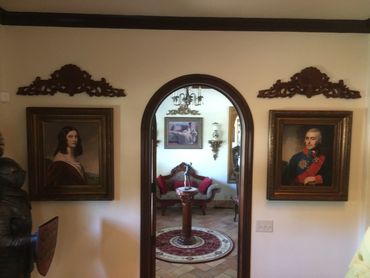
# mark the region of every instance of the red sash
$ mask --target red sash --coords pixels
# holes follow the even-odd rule
[[[301,183],[304,183],[305,178],[311,176],[315,176],[315,179],[317,174],[321,168],[325,160],[325,156],[324,155],[320,155],[320,156],[314,159],[314,161],[304,172],[297,176],[297,180]],[[319,178],[322,184],[322,178],[320,175]]]

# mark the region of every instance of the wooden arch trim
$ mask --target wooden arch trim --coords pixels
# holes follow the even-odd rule
[[[152,97],[149,101],[145,109],[142,120],[141,129],[141,236],[140,259],[140,278],[151,278],[155,277],[155,233],[152,228],[151,204],[151,164],[153,160],[152,152],[155,142],[150,140],[151,136],[152,125],[155,124],[155,114],[159,106],[165,98],[175,91],[185,86],[193,85],[200,86],[207,86],[218,91],[228,98],[234,106],[239,114],[242,128],[242,143],[243,149],[241,157],[241,164],[239,192],[240,196],[238,242],[238,278],[250,278],[251,230],[252,190],[253,150],[254,127],[251,112],[248,105],[242,95],[231,85],[221,79],[213,76],[200,74],[191,74],[182,76],[172,80],[161,87]]]

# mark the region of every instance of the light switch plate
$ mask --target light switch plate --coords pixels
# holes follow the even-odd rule
[[[2,103],[8,102],[10,101],[10,97],[9,93],[4,92],[0,92],[0,102],[4,102]]]
[[[273,232],[273,220],[257,220],[256,223],[256,232]]]

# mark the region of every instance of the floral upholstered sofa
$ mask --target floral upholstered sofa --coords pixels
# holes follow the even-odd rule
[[[189,165],[183,162],[182,162],[171,170],[171,173],[167,175],[159,175],[156,179],[156,199],[157,203],[161,209],[163,216],[165,213],[165,211],[168,206],[172,206],[176,204],[180,204],[181,202],[179,197],[176,193],[176,188],[184,186],[184,174],[188,167],[187,177],[188,177],[190,185],[193,187],[197,187],[199,191],[194,197],[192,202],[193,206],[197,206],[201,208],[203,215],[206,215],[206,210],[207,204],[214,199],[216,193],[220,191],[220,187],[216,184],[214,184],[211,178],[199,175],[197,175],[194,169]]]

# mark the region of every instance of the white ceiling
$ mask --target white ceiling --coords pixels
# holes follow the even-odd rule
[[[370,0],[99,0],[0,0],[0,7],[9,11],[38,12],[86,13],[103,14],[130,15],[176,16],[197,17],[240,17],[249,18],[253,17],[262,18],[296,18],[319,19],[358,19],[362,20],[370,18]]]

